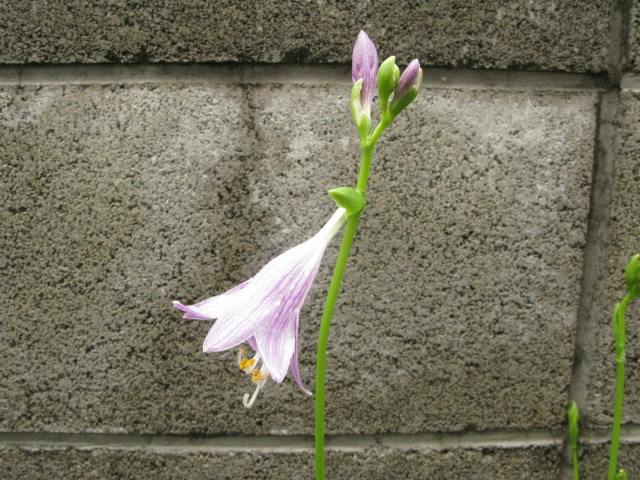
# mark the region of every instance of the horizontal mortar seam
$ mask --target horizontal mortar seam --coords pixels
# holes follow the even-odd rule
[[[0,65],[0,86],[47,85],[93,85],[174,83],[197,84],[250,84],[347,85],[351,83],[350,67],[343,65],[299,65],[239,64],[235,65],[195,64],[157,64],[123,65],[102,64],[86,65],[75,64],[71,65]],[[573,73],[464,69],[424,68],[424,88],[514,90],[583,90],[604,89],[608,87],[606,78],[600,75]]]
[[[632,91],[640,91],[640,73],[629,73],[622,76],[621,85],[621,90]]]
[[[13,447],[40,449],[58,449],[75,448],[83,450],[101,449],[120,450],[142,450],[172,452],[199,452],[204,451],[216,453],[239,452],[313,452],[313,437],[304,435],[273,435],[208,437],[169,435],[117,434],[19,432],[0,432],[0,448]],[[501,431],[468,433],[351,435],[336,435],[327,437],[327,450],[342,452],[356,452],[375,447],[402,450],[482,449],[486,448],[509,449],[529,448],[562,445],[562,432],[547,430]],[[597,445],[609,442],[609,432],[606,428],[581,431],[580,440],[582,445]],[[640,425],[625,425],[622,430],[621,441],[627,444],[640,444]]]

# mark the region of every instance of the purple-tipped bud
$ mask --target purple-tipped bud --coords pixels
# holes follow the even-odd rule
[[[376,47],[365,32],[361,30],[354,47],[352,59],[352,78],[354,83],[360,79],[364,80],[360,94],[360,103],[361,109],[369,115],[371,104],[377,88],[378,58]]]
[[[391,113],[394,117],[410,104],[416,97],[422,83],[423,73],[418,60],[414,59],[408,66],[402,74],[396,86],[390,108]]]
[[[414,59],[408,66],[402,74],[395,89],[394,98],[399,99],[406,94],[408,90],[414,87],[419,89],[422,81],[422,73],[418,59]]]

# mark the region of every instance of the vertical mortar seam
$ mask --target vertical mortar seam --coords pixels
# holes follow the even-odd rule
[[[576,325],[573,367],[568,391],[570,400],[576,401],[580,409],[581,425],[590,417],[587,400],[589,393],[589,377],[593,368],[597,325],[596,317],[597,313],[596,299],[603,291],[602,281],[606,268],[611,229],[610,217],[618,142],[618,132],[616,119],[620,105],[620,91],[624,68],[628,54],[628,45],[632,0],[617,0],[612,3],[607,60],[609,87],[599,98],[595,120],[596,128],[595,133],[590,202],[582,268],[582,275]],[[564,433],[563,450],[558,479],[569,480],[573,477],[571,450],[566,432]]]

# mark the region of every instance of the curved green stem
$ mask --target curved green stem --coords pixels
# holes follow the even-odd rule
[[[362,157],[359,176],[357,182],[356,189],[364,193],[365,192],[369,175],[371,162],[375,145],[381,134],[391,123],[394,119],[384,116],[379,124],[371,135],[366,139],[362,141],[361,152],[362,150]]]
[[[328,292],[319,333],[316,367],[315,410],[315,448],[316,480],[324,480],[324,435],[325,383],[327,348],[331,321],[339,291],[360,216],[359,212],[348,219],[340,250]]]
[[[349,217],[329,288],[320,326],[316,364],[315,411],[315,452],[316,480],[325,480],[325,456],[324,443],[326,367],[327,349],[331,323],[338,295],[357,228],[362,211]],[[374,147],[383,130],[390,125],[392,119],[383,118],[373,133],[361,141],[362,159],[356,189],[364,194],[366,189]]]
[[[619,305],[619,310],[620,322],[614,321],[614,325],[616,341],[616,382],[615,397],[614,414],[611,443],[610,458],[608,474],[608,480],[615,480],[616,474],[622,415],[624,391],[625,369],[625,344],[624,340],[625,334],[625,315],[627,305],[632,298],[627,294]],[[622,338],[622,341],[618,341],[617,338]]]

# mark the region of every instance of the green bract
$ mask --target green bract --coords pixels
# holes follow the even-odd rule
[[[364,208],[365,202],[365,198],[362,192],[348,187],[338,187],[340,188],[333,189],[328,192],[338,206],[342,208],[346,209],[348,217],[360,212]]]

